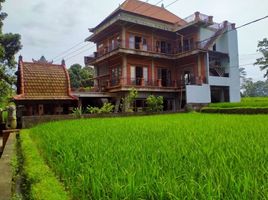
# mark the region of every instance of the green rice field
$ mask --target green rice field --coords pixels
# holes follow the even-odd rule
[[[180,199],[268,199],[268,115],[233,115],[201,114],[194,113],[192,114],[177,114],[137,117],[113,118],[84,119],[43,124],[29,130],[30,136],[38,148],[41,155],[65,187],[72,199],[155,199],[159,200]]]
[[[252,108],[268,108],[268,97],[245,97],[241,99],[241,102],[233,103],[226,102],[224,103],[212,103],[207,107],[218,108]]]

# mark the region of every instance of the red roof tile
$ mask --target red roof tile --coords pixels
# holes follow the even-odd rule
[[[56,65],[52,64],[24,62],[20,61],[19,66],[20,94],[14,97],[15,100],[72,100],[76,98],[70,95],[70,85],[69,76],[66,68],[62,65]]]
[[[159,20],[167,22],[174,24],[183,25],[187,23],[182,19],[177,16],[166,9],[165,8],[156,6],[148,3],[137,0],[127,0],[120,6],[121,10],[122,10],[141,15]]]

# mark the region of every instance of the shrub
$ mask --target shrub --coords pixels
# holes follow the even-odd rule
[[[146,99],[147,109],[147,111],[152,112],[156,112],[163,111],[163,97],[161,96],[155,97],[157,96],[151,95]]]
[[[101,108],[89,106],[87,107],[86,112],[91,114],[95,114],[108,113],[112,113],[114,109],[114,105],[113,105],[110,103],[104,103],[104,104]]]
[[[77,118],[81,118],[83,113],[81,106],[76,108],[75,107],[72,111],[72,114]]]
[[[114,105],[113,105],[110,103],[104,103],[104,104],[100,109],[100,113],[112,113],[114,109]]]
[[[215,113],[232,114],[268,114],[268,108],[263,107],[259,108],[255,107],[243,107],[229,108],[225,108],[209,107],[205,107],[201,109],[202,114],[203,113]]]
[[[86,113],[95,114],[101,113],[100,112],[100,108],[96,107],[88,106],[86,109]]]
[[[120,106],[122,111],[125,112],[133,112],[133,105],[134,101],[137,97],[138,95],[138,91],[134,88],[132,88],[129,93],[127,97],[123,98],[122,99],[122,104]]]

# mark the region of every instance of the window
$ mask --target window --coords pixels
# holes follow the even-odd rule
[[[141,50],[147,51],[147,42],[146,38],[142,38],[142,47],[143,49]]]
[[[118,85],[120,80],[121,74],[121,68],[120,66],[115,66],[117,67],[113,67],[111,70],[111,85],[113,86]]]
[[[129,40],[129,48],[134,49],[145,50],[146,52],[148,48],[147,43],[147,39],[145,37],[130,35]]]
[[[156,41],[156,52],[160,52],[160,41]]]
[[[191,82],[192,78],[192,76],[190,71],[184,71],[184,75],[183,79],[184,77],[184,82],[186,85],[191,84],[192,80]]]
[[[131,66],[131,84],[138,85],[142,85],[142,79],[144,81],[143,83],[146,85],[148,81],[148,69],[147,67],[137,66]]]
[[[142,38],[141,37],[135,36],[135,49],[141,49],[141,44]]]
[[[114,50],[115,48],[115,40],[113,38],[111,41],[111,50]]]
[[[166,42],[165,41],[161,41],[161,53],[166,53]]]
[[[130,35],[129,40],[129,48],[134,49],[135,45],[135,37],[132,35]]]
[[[183,48],[184,46],[183,50],[185,51],[189,51],[193,49],[194,49],[194,43],[193,38],[187,38],[189,39],[184,39],[183,42]]]
[[[214,44],[213,47],[213,51],[216,51],[216,44]]]
[[[165,87],[171,86],[171,71],[169,69],[165,68],[158,68],[158,79],[161,80],[161,84],[164,88]]]

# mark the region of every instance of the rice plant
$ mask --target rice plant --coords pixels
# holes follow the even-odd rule
[[[178,114],[140,117],[112,118],[85,119],[51,123],[41,125],[30,130],[30,136],[39,148],[40,153],[55,173],[59,180],[63,182],[73,199],[195,199],[268,199],[268,132],[267,125],[268,115],[256,115],[252,116],[204,114]]]

